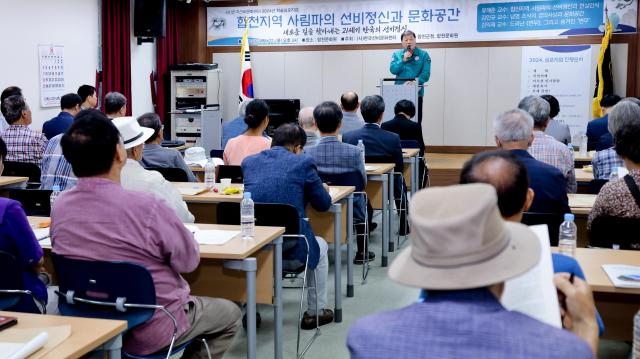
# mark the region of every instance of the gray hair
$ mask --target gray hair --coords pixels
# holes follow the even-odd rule
[[[610,133],[614,135],[622,128],[630,124],[640,120],[640,106],[634,102],[629,100],[622,100],[616,104],[608,114],[608,129]]]
[[[639,99],[635,97],[626,97],[621,100],[622,101],[628,101],[640,106],[640,99]]]
[[[494,122],[494,126],[495,136],[503,143],[517,141],[522,141],[529,140],[532,136],[534,120],[530,114],[520,109],[513,109],[498,115]]]
[[[116,113],[120,110],[127,105],[127,101],[126,97],[122,94],[118,92],[110,92],[105,95],[104,102],[104,110],[106,114],[112,114]]]
[[[246,111],[247,105],[253,100],[251,99],[245,99],[239,104],[238,109],[238,113],[239,117],[243,117],[243,119],[246,115]]]
[[[315,118],[314,120],[313,114],[314,108],[312,107],[303,107],[299,112],[298,120],[300,125],[303,129],[307,129],[313,127],[315,123]]]
[[[523,98],[518,104],[518,108],[523,110],[529,113],[533,119],[535,127],[543,127],[548,119],[550,114],[550,105],[547,101],[542,98],[538,96],[534,96],[530,95]]]
[[[24,98],[20,95],[13,95],[8,97],[3,101],[2,105],[4,109],[5,114],[5,118],[8,124],[12,124],[20,120],[23,116],[23,112],[29,109],[29,107],[26,102]]]

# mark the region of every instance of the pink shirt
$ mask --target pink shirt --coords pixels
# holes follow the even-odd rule
[[[142,265],[150,271],[155,286],[157,303],[165,306],[178,320],[178,337],[191,327],[185,314],[184,305],[190,301],[190,289],[188,283],[178,274],[192,272],[199,265],[199,248],[190,231],[186,229],[173,210],[161,200],[148,193],[128,191],[113,181],[99,178],[80,178],[75,187],[62,193],[57,199],[51,213],[51,234],[54,253],[78,259],[112,261],[128,261]],[[128,333],[124,349],[135,354],[144,355],[152,353],[169,345],[174,326],[167,315],[158,310],[151,319]]]
[[[244,134],[229,140],[225,148],[223,157],[225,165],[234,165],[239,166],[246,157],[259,153],[271,147],[271,139],[260,136],[249,136]]]

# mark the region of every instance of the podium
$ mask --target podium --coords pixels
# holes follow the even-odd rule
[[[411,119],[412,121],[417,122],[418,108],[418,92],[421,85],[418,85],[417,79],[413,78],[383,78],[380,82],[380,94],[384,100],[385,106],[385,110],[382,122],[390,120],[395,117],[394,108],[397,102],[401,100],[409,100],[416,106],[416,113]],[[408,81],[416,81],[412,84],[404,84]],[[401,84],[396,84],[396,81],[401,81]]]

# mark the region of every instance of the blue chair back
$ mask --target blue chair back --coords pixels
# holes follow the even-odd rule
[[[355,186],[357,192],[363,191],[365,187],[365,182],[363,178],[359,172],[355,171],[351,171],[343,173],[333,174],[321,172],[318,173],[322,181],[330,185],[339,186]]]
[[[127,321],[129,330],[143,323],[152,317],[155,309],[126,308],[126,311],[120,311],[113,307],[108,307],[76,302],[72,304],[68,303],[67,297],[80,298],[82,299],[116,303],[125,298],[127,303],[156,305],[156,295],[153,280],[148,270],[143,266],[128,262],[88,261],[68,258],[52,253],[53,264],[58,278],[59,290],[59,302],[58,307],[62,315],[121,320]]]
[[[19,290],[23,289],[23,286],[19,264],[14,256],[6,252],[0,251],[0,274],[0,290]],[[20,300],[22,295],[17,293],[0,293],[0,310],[5,310],[17,304]]]
[[[404,148],[419,149],[421,148],[419,143],[415,140],[401,140],[401,147]]]

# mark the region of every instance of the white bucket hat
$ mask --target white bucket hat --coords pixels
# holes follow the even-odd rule
[[[150,128],[140,126],[134,117],[121,117],[113,119],[113,123],[119,131],[123,139],[125,149],[129,149],[144,143],[149,138],[154,135],[155,131]]]
[[[457,290],[483,287],[502,282],[526,272],[538,263],[540,256],[540,245],[534,233],[525,224],[506,222],[501,217],[497,204],[497,196],[494,188],[487,184],[469,184],[443,187],[435,187],[417,192],[412,198],[410,206],[411,234],[411,246],[400,253],[389,268],[389,278],[406,285],[431,290]]]

